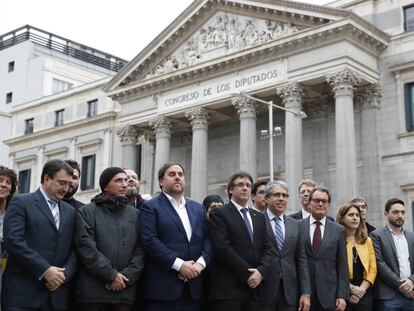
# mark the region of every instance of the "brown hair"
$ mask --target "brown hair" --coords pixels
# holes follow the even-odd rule
[[[300,181],[298,188],[298,192],[300,193],[300,190],[303,185],[307,185],[307,186],[315,188],[316,186],[316,182],[310,179],[304,179]]]
[[[7,198],[6,205],[6,209],[11,199],[15,193],[17,188],[18,181],[17,180],[17,175],[14,170],[8,168],[4,166],[0,166],[0,176],[8,177],[11,181],[11,191],[9,197]]]
[[[367,231],[367,229],[364,222],[362,221],[360,207],[351,202],[347,202],[349,203],[344,204],[339,210],[336,217],[336,222],[344,226],[345,227],[344,221],[343,220],[349,209],[353,207],[356,208],[360,217],[360,222],[355,234],[355,240],[358,244],[362,244],[366,241],[368,236]]]

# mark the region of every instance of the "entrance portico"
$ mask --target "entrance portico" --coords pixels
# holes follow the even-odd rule
[[[355,124],[355,113],[359,113],[360,107],[354,103],[354,91],[356,87],[363,89],[378,82],[376,57],[387,45],[388,36],[353,15],[339,10],[296,4],[270,5],[259,2],[254,6],[244,6],[241,1],[195,1],[169,28],[138,56],[105,87],[108,94],[123,106],[119,116],[119,127],[131,125],[144,133],[155,132],[155,160],[152,174],[141,177],[147,180],[145,192],[157,191],[157,171],[163,162],[173,160],[182,162],[187,170],[187,182],[193,199],[201,201],[207,193],[225,194],[225,184],[229,175],[236,169],[246,170],[256,179],[269,179],[268,154],[267,145],[258,139],[258,131],[267,128],[267,107],[249,100],[237,98],[233,94],[243,91],[265,100],[270,100],[294,111],[304,110],[310,117],[304,120],[282,111],[274,111],[275,126],[283,126],[283,136],[274,139],[274,179],[285,179],[291,189],[290,210],[299,209],[296,193],[299,180],[305,177],[318,180],[320,172],[325,172],[322,179],[332,191],[335,203],[342,203],[359,193],[358,161],[356,133],[362,129]],[[183,138],[191,131],[192,142]],[[124,144],[122,152],[128,153],[129,144]],[[249,30],[251,35],[239,32],[241,28]],[[319,143],[329,148],[318,148]],[[154,161],[150,158],[143,161]]]

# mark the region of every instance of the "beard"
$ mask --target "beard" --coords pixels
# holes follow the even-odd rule
[[[390,224],[397,228],[399,228],[403,226],[404,224],[404,219],[400,219],[402,220],[389,220]]]
[[[76,193],[79,187],[78,185],[77,187],[71,188],[69,188],[68,192],[65,194],[63,198],[65,199],[69,199],[73,197]]]
[[[126,198],[127,197],[129,199],[135,198],[138,194],[138,189],[135,187],[127,188]]]

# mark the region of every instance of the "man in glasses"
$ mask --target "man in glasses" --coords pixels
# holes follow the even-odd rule
[[[253,181],[251,176],[245,172],[237,172],[231,176],[228,184],[227,191],[230,199],[230,203],[212,210],[209,225],[211,242],[216,261],[210,277],[210,298],[215,311],[240,310],[248,311],[264,310],[261,300],[261,285],[267,271],[271,258],[275,255],[267,235],[264,215],[248,207]]]
[[[300,222],[300,233],[304,238],[308,265],[312,289],[311,300],[311,310],[332,310],[341,311],[345,310],[346,304],[346,300],[349,299],[349,282],[347,258],[345,229],[341,226],[331,221],[327,221],[327,214],[331,199],[330,194],[328,189],[321,187],[317,187],[310,193],[309,202],[309,210],[311,215]]]
[[[299,232],[299,222],[288,216],[284,215],[288,202],[289,195],[286,183],[281,181],[267,183],[265,194],[267,208],[264,214],[265,216],[268,235],[276,255],[272,260],[264,285],[264,295],[263,300],[270,310],[275,311],[296,311],[294,310],[308,311],[310,306],[310,298],[311,290],[305,250],[303,241],[300,237]]]

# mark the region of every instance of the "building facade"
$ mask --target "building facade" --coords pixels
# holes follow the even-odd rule
[[[106,53],[34,27],[27,25],[0,36],[0,161],[0,165],[8,165],[10,151],[3,141],[10,138],[12,134],[12,117],[10,112],[21,105],[94,81],[113,75],[126,64],[126,61]],[[35,119],[33,125],[36,129],[39,119]]]
[[[285,178],[291,190],[289,210],[300,209],[296,194],[298,182],[304,177],[313,179],[333,190],[332,214],[336,213],[337,206],[357,195],[365,197],[369,206],[369,221],[377,225],[383,224],[383,205],[389,197],[401,197],[409,204],[407,226],[412,226],[412,203],[414,199],[414,138],[412,130],[413,101],[411,97],[413,75],[414,33],[408,28],[413,1],[370,0],[336,1],[326,6],[320,6],[280,0],[230,1],[200,0],[193,3],[104,87],[105,92],[121,105],[117,127],[122,146],[122,166],[133,166],[137,159],[136,153],[138,144],[144,192],[158,192],[157,170],[163,162],[170,160],[182,162],[187,170],[188,194],[199,201],[210,192],[225,195],[225,185],[231,173],[239,169],[246,170],[256,179]],[[268,101],[290,110],[273,109],[273,126],[280,128],[283,135],[273,137],[273,158],[269,159],[269,142],[259,137],[268,127]],[[240,95],[241,92],[261,99],[264,104]],[[274,170],[269,174],[271,160]]]

